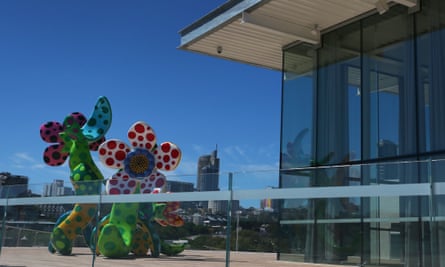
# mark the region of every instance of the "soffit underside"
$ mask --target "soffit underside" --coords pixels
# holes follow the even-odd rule
[[[317,45],[321,34],[337,26],[360,17],[377,12],[375,4],[376,0],[280,0],[252,1],[252,5],[247,8],[233,11],[230,18],[224,21],[212,20],[195,29],[187,29],[187,33],[182,33],[180,48],[186,50],[235,61],[277,70],[282,70],[282,49],[291,44],[301,42]],[[396,0],[410,9],[415,4],[416,0]],[[391,6],[396,1],[388,1]]]

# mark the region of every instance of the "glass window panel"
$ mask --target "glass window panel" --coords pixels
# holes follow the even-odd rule
[[[445,41],[445,31],[443,28],[445,24],[445,20],[443,14],[445,11],[445,7],[442,1],[423,1],[423,8],[421,13],[416,14],[418,23],[416,24],[417,40],[417,60],[418,92],[419,96],[418,100],[419,106],[419,135],[419,148],[421,152],[439,151],[445,149],[445,139],[442,137],[445,130],[445,124],[443,123],[445,119],[445,92],[443,89],[445,85],[445,75],[443,75],[445,68],[445,46],[443,45]]]
[[[403,7],[391,8],[390,13],[383,16],[373,16],[363,20],[363,98],[364,104],[363,131],[363,155],[364,159],[387,158],[416,153],[417,149],[416,132],[416,93],[414,81],[414,60],[413,29],[412,16],[408,15]]]
[[[445,25],[445,5],[444,1],[436,0],[421,0],[422,7],[422,11],[416,14],[417,73],[418,101],[419,108],[418,112],[419,124],[419,152],[432,152],[436,153],[445,149],[445,140],[442,135],[445,131],[445,104],[445,91],[443,90],[445,86],[445,76],[443,75],[445,68],[445,33],[444,29]],[[433,222],[422,225],[421,233],[428,242],[424,242],[425,246],[424,259],[424,266],[445,266],[445,259],[443,255],[443,250],[445,246],[445,224],[443,219],[445,214],[444,195],[434,195],[429,199],[432,210]],[[434,155],[428,168],[429,176],[433,182],[445,182],[443,153]]]
[[[285,51],[284,54],[284,64],[282,104],[281,158],[281,169],[295,168],[301,166],[310,166],[312,158],[313,112],[313,97],[314,79],[312,70],[314,65],[315,51],[312,47],[305,45],[301,45]]]
[[[349,139],[350,161],[361,160],[361,96],[360,85],[349,84],[348,89],[348,112],[349,114],[348,119],[349,133],[348,131]],[[354,67],[348,67],[348,76],[354,76],[356,72],[360,72]]]
[[[354,23],[339,30],[326,34],[323,38],[323,46],[319,50],[319,66],[317,82],[317,113],[316,125],[317,129],[316,154],[316,163],[320,165],[331,164],[344,163],[361,159],[361,95],[360,30],[360,23]]]

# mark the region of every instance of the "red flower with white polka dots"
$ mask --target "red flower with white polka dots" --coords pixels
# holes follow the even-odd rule
[[[142,193],[151,193],[156,188],[162,188],[165,184],[165,176],[156,170],[170,171],[175,169],[179,164],[182,155],[180,149],[174,144],[170,142],[165,142],[159,145],[156,142],[156,136],[152,128],[144,122],[138,121],[129,128],[128,136],[131,146],[120,140],[115,139],[111,139],[103,143],[99,148],[99,158],[102,163],[108,167],[120,170],[107,182],[106,189],[109,194],[131,194],[138,191]]]

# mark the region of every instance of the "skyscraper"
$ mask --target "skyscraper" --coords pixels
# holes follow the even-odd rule
[[[74,192],[71,187],[64,186],[64,180],[56,179],[50,184],[45,184],[43,188],[43,197],[59,196],[70,195],[74,195]],[[73,207],[71,204],[44,204],[40,206],[41,212],[43,214],[48,218],[58,218],[62,214]]]
[[[217,150],[215,150],[209,155],[204,155],[200,157],[198,162],[197,181],[197,191],[219,191],[219,166],[220,160],[217,156]]]
[[[69,187],[65,187],[64,184],[64,180],[59,180],[55,179],[52,184],[45,184],[43,190],[43,196],[56,196],[69,195],[73,195],[73,192],[71,188]]]
[[[204,155],[199,158],[198,162],[197,181],[197,191],[219,191],[219,165],[220,161],[217,155],[217,151],[216,149],[209,155]],[[198,204],[201,208],[208,209],[208,201],[204,201]]]

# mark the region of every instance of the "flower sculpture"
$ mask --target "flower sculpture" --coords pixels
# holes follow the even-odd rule
[[[66,147],[61,135],[67,128],[65,124],[55,121],[50,121],[41,125],[40,130],[40,135],[43,141],[51,144],[44,150],[43,159],[46,164],[50,166],[58,166],[62,165],[66,161],[70,154],[69,150]],[[67,116],[70,117],[81,127],[84,126],[87,121],[87,119],[82,113],[78,112],[74,112]],[[90,142],[89,147],[90,151],[97,151],[99,145],[106,139],[103,137],[98,140]]]
[[[176,145],[170,142],[164,142],[158,146],[156,136],[152,128],[144,122],[140,121],[132,125],[128,132],[129,145],[122,141],[115,139],[110,139],[99,146],[99,159],[105,166],[119,170],[106,182],[106,190],[108,194],[148,194],[161,192],[166,182],[165,176],[157,170],[169,171],[174,170],[178,165],[181,159],[181,151]],[[106,222],[100,227],[97,251],[107,257],[117,258],[126,256],[132,251],[139,255],[148,252],[136,250],[142,244],[135,244],[134,241],[148,242],[153,255],[157,257],[159,244],[153,240],[154,233],[146,233],[147,238],[137,238],[138,223],[142,222],[144,231],[151,231],[150,222],[156,218],[166,224],[163,225],[182,226],[183,220],[175,214],[172,208],[165,203],[157,203],[150,206],[144,203],[114,203],[110,214]]]
[[[181,226],[183,225],[183,221],[181,217],[174,213],[179,209],[180,203],[178,202],[168,202],[166,203],[157,203],[154,205],[159,205],[163,206],[163,209],[156,209],[158,210],[162,210],[162,214],[155,214],[154,219],[159,225],[164,226]]]
[[[101,173],[95,164],[89,151],[98,149],[98,144],[104,140],[104,136],[111,124],[111,107],[106,97],[100,97],[95,106],[91,117],[87,120],[84,115],[78,112],[72,113],[65,118],[63,124],[53,121],[43,124],[40,128],[40,135],[44,141],[53,144],[46,148],[44,152],[44,162],[51,166],[60,166],[69,158],[70,178],[77,195],[81,195],[98,194],[103,178]],[[62,215],[57,221],[50,238],[49,251],[53,253],[58,252],[63,255],[71,255],[72,243],[76,236],[84,230],[96,214],[97,204],[75,204],[73,210]]]

